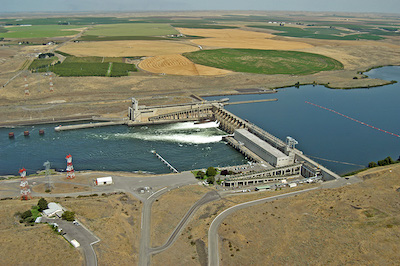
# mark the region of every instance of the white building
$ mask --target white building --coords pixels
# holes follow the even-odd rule
[[[259,156],[264,160],[273,166],[276,167],[286,166],[294,163],[294,158],[285,154],[268,143],[245,129],[236,129],[234,133],[234,137],[239,143],[243,143],[245,147],[246,147]]]
[[[95,184],[99,186],[100,185],[106,185],[113,184],[113,180],[111,176],[107,176],[109,177],[100,177],[95,179]]]
[[[52,217],[56,216],[61,217],[64,211],[64,209],[60,204],[52,202],[51,202],[49,203],[48,204],[48,209],[43,210],[43,214],[48,217]]]

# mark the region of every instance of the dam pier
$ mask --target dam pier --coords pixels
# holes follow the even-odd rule
[[[276,137],[248,121],[241,118],[224,109],[224,105],[230,104],[229,99],[225,99],[214,101],[200,101],[183,104],[175,104],[155,106],[140,106],[136,99],[132,97],[132,105],[128,111],[128,121],[125,123],[130,126],[172,123],[190,121],[197,121],[201,123],[209,121],[218,121],[220,128],[229,134],[223,138],[227,143],[247,157],[248,160],[254,162],[255,167],[252,171],[240,172],[228,176],[222,181],[222,185],[226,187],[233,187],[274,182],[285,179],[306,178],[317,178],[323,180],[330,180],[340,178],[340,176],[304,155],[303,152],[295,148],[295,145],[299,143],[294,139],[288,136],[285,142]],[[276,101],[276,99],[268,99],[264,101]],[[243,103],[248,103],[252,101],[242,102]],[[239,105],[241,102],[234,102]]]

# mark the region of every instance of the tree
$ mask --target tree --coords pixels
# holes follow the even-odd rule
[[[217,173],[216,169],[214,167],[210,166],[210,168],[209,166],[206,172],[206,174],[209,178],[210,176],[214,177]]]
[[[62,219],[69,221],[71,221],[75,220],[75,213],[71,211],[65,211],[62,215]]]
[[[205,172],[201,171],[198,171],[196,177],[202,179],[205,177]]]
[[[370,162],[368,165],[369,168],[377,167],[378,165],[374,162]]]
[[[207,178],[207,182],[210,184],[214,184],[215,180],[215,177],[214,176],[210,176]]]
[[[27,218],[32,216],[32,214],[31,210],[28,210],[26,211],[21,214],[21,219],[25,220]]]
[[[40,198],[42,199],[39,199],[38,203],[39,211],[41,212],[46,209],[48,208],[48,203],[44,198]]]

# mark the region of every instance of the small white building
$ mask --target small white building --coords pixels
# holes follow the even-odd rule
[[[81,245],[80,244],[77,240],[74,239],[69,242],[76,248],[77,248]]]
[[[50,202],[49,204],[48,202],[48,209],[43,210],[43,214],[48,217],[52,217],[56,216],[61,217],[64,212],[64,208],[59,204],[54,202]]]
[[[100,177],[95,179],[95,185],[99,185],[97,186],[104,185],[108,185],[113,184],[113,180],[111,176],[107,176],[109,177]]]

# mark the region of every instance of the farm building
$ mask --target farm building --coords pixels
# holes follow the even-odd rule
[[[48,209],[43,210],[43,214],[48,217],[51,217],[56,216],[61,217],[64,211],[64,209],[60,204],[52,202],[51,202],[49,203],[48,204]]]
[[[113,183],[113,180],[111,176],[107,176],[109,177],[100,177],[95,179],[95,184],[99,186],[100,185],[108,185]]]

